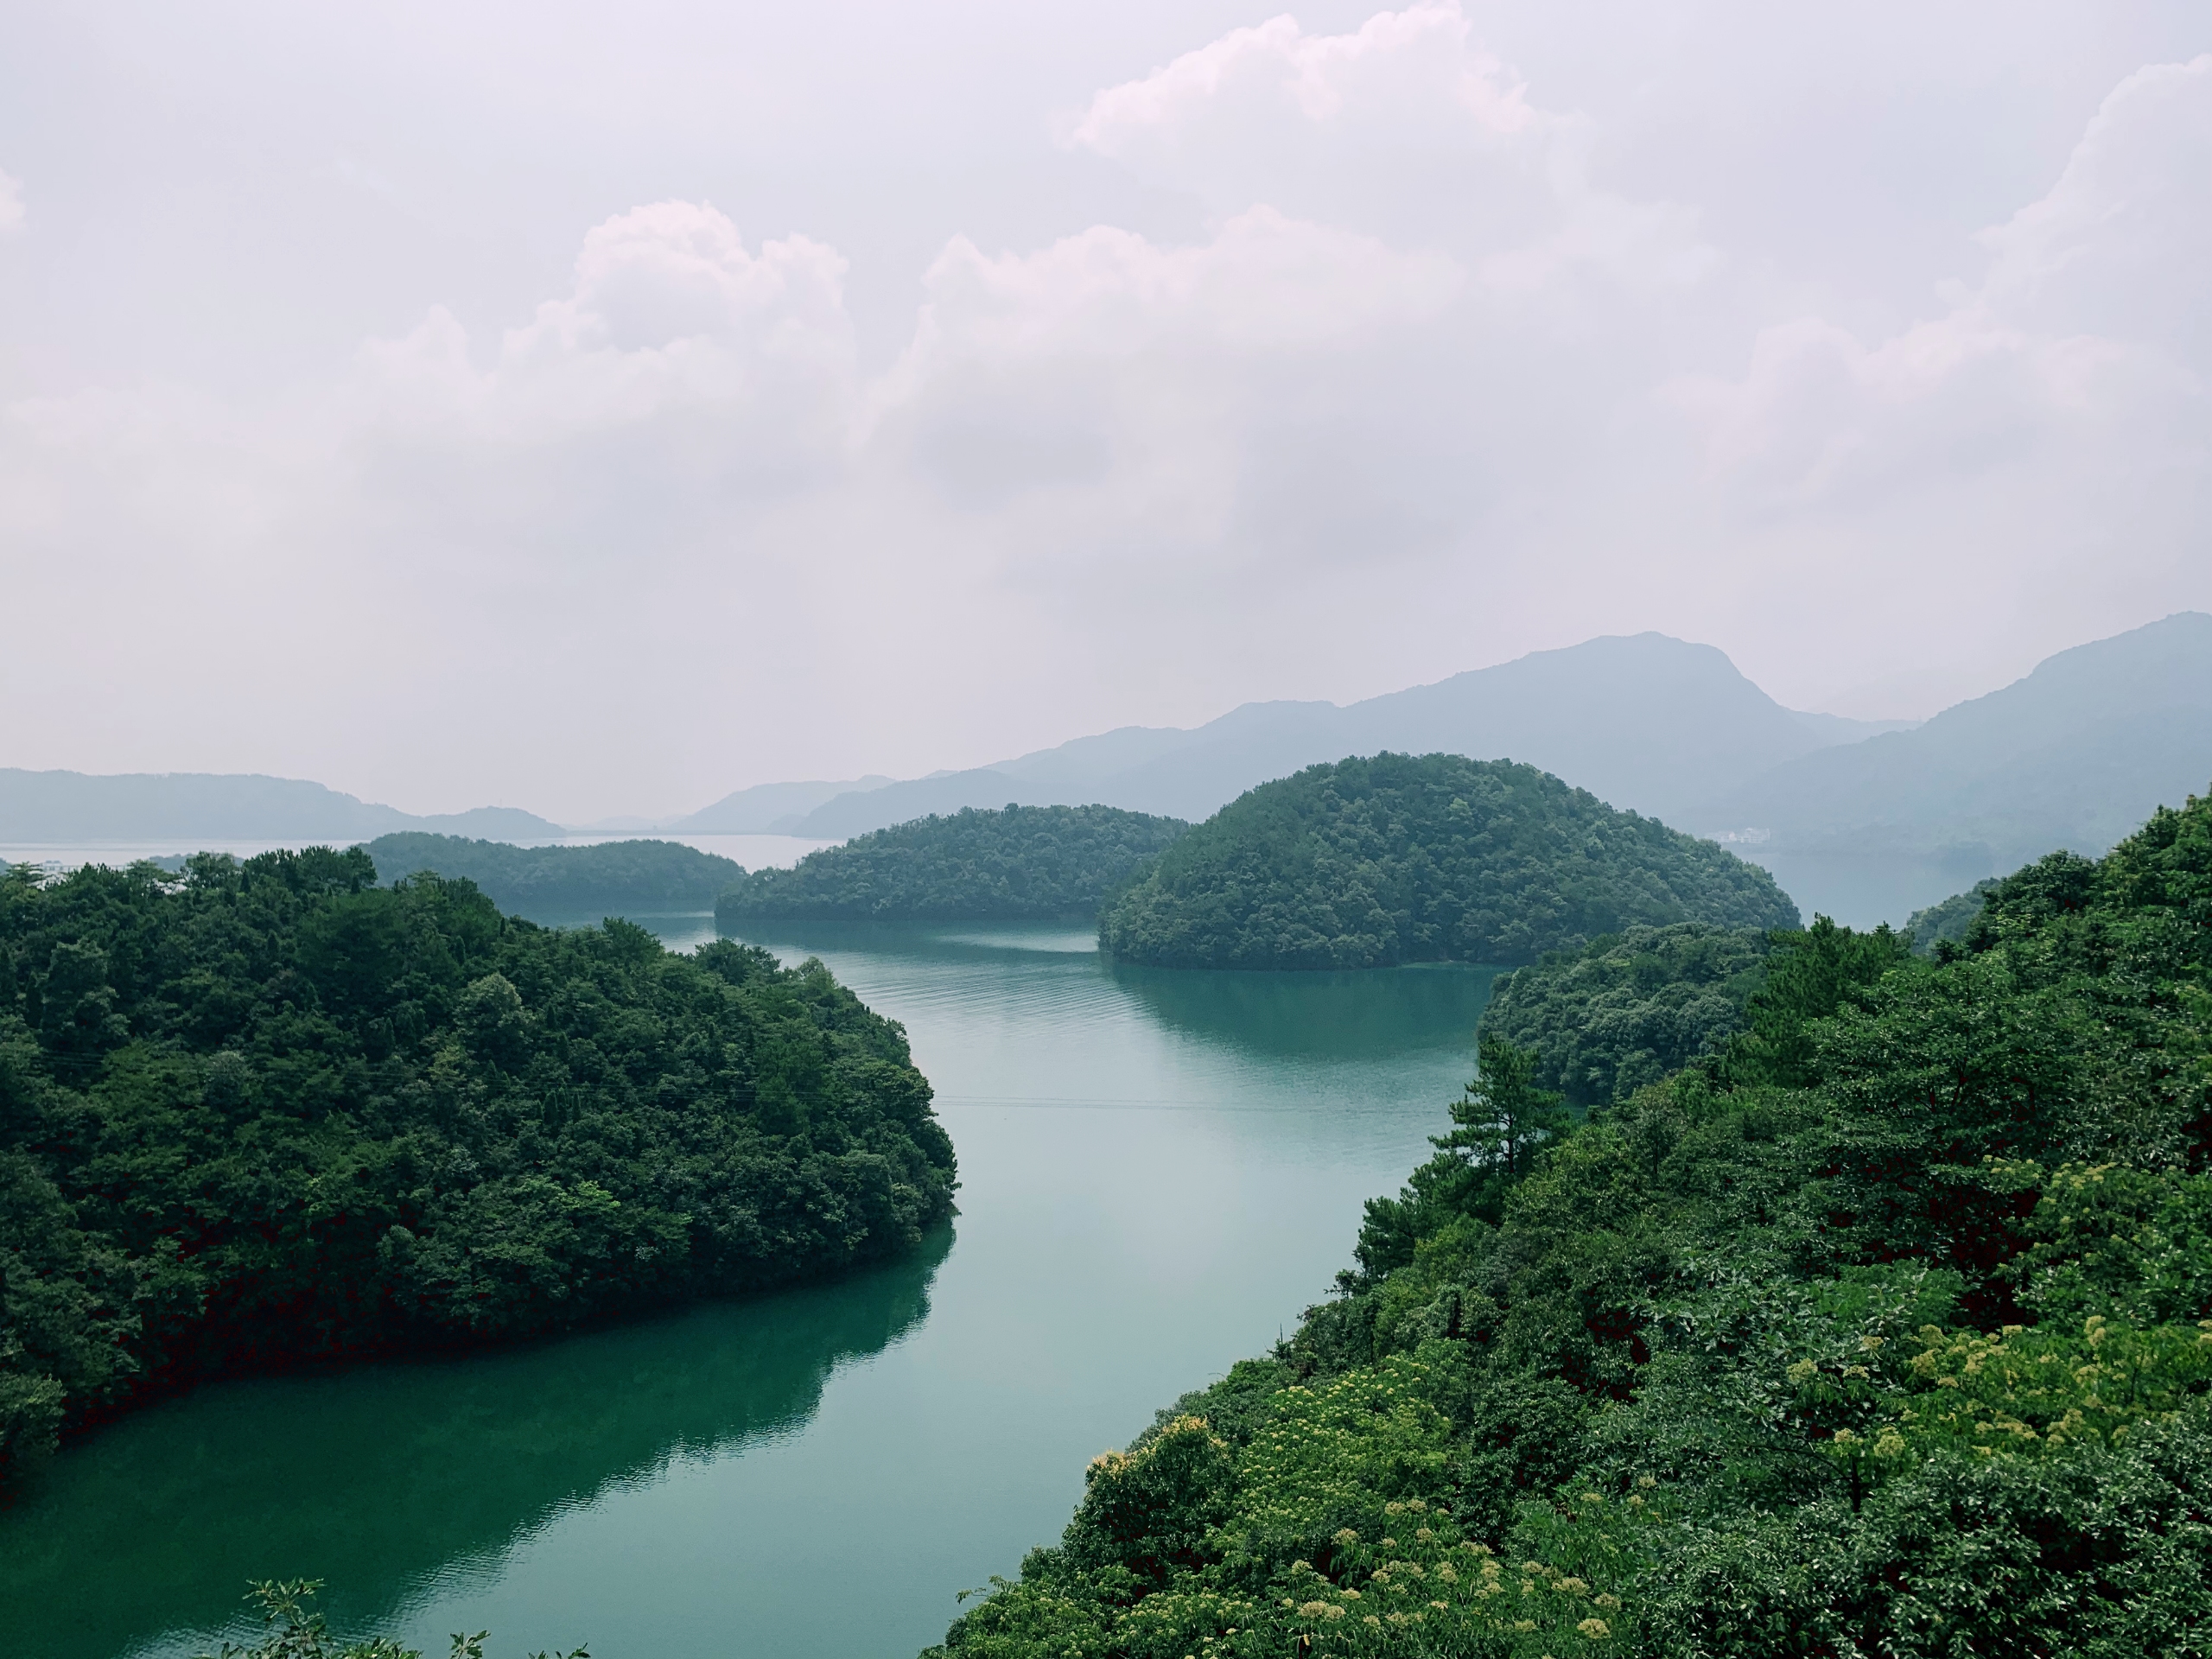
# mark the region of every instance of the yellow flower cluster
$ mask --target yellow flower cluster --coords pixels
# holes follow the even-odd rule
[[[1910,1370],[1919,1392],[1866,1438],[1840,1429],[1833,1443],[1841,1453],[1891,1459],[1942,1445],[1966,1446],[1985,1457],[2049,1452],[2078,1442],[2114,1444],[2139,1423],[2168,1419],[2212,1379],[2212,1320],[2197,1325],[2139,1328],[2100,1316],[2088,1317],[2079,1331],[2006,1325],[1995,1335],[1924,1327]]]
[[[1492,1647],[1501,1637],[1534,1659],[1539,1647],[1566,1642],[1595,1659],[1619,1641],[1622,1601],[1617,1594],[1597,1592],[1585,1576],[1541,1560],[1526,1560],[1514,1571],[1483,1543],[1461,1538],[1451,1517],[1415,1498],[1386,1504],[1390,1531],[1370,1543],[1347,1528],[1332,1539],[1341,1583],[1333,1583],[1309,1567],[1300,1569],[1304,1581],[1279,1604],[1302,1653],[1378,1659]],[[1602,1494],[1584,1494],[1585,1513],[1592,1515],[1606,1503]]]

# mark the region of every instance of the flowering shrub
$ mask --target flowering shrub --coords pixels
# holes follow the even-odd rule
[[[1910,1370],[1921,1390],[1872,1436],[1871,1449],[1879,1457],[1945,1444],[1971,1447],[1978,1455],[2031,1454],[2082,1442],[2113,1446],[2143,1421],[2170,1421],[2212,1389],[2212,1319],[2195,1326],[2139,1329],[2092,1314],[2077,1332],[2009,1325],[1995,1335],[1926,1327]]]

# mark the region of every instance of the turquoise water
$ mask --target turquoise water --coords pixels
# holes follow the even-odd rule
[[[76,1443],[0,1510],[0,1624],[9,1653],[72,1659],[189,1655],[245,1632],[235,1617],[247,1578],[321,1576],[334,1625],[392,1633],[440,1656],[449,1631],[491,1629],[493,1657],[588,1643],[595,1659],[890,1659],[936,1641],[957,1610],[954,1593],[1006,1573],[1065,1523],[1090,1456],[1133,1438],[1160,1407],[1272,1343],[1347,1262],[1363,1198],[1397,1185],[1471,1066],[1471,1029],[1491,986],[1486,969],[1427,969],[1357,975],[1181,974],[1111,968],[1085,931],[1023,927],[882,929],[777,928],[750,936],[788,960],[817,953],[874,1007],[904,1023],[961,1156],[960,1215],[917,1260],[861,1278],[653,1319],[489,1355],[249,1380],[213,1386],[128,1417]],[[711,934],[711,918],[641,918],[678,948]]]

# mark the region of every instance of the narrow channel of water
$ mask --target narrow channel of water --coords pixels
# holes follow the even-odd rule
[[[247,1578],[321,1576],[334,1625],[388,1631],[441,1656],[450,1631],[492,1629],[493,1657],[588,1643],[595,1659],[905,1659],[943,1634],[960,1589],[982,1585],[1064,1524],[1090,1455],[1131,1439],[1160,1407],[1272,1343],[1347,1261],[1363,1200],[1403,1178],[1471,1066],[1471,1030],[1491,983],[1486,969],[1427,969],[1352,975],[1184,974],[1111,968],[1083,931],[976,927],[767,929],[755,938],[788,961],[817,953],[874,1007],[904,1022],[961,1156],[961,1214],[920,1259],[852,1281],[683,1313],[469,1359],[387,1364],[219,1384],[130,1417],[73,1446],[0,1510],[0,1622],[12,1651],[63,1659],[174,1659],[244,1634],[235,1614]],[[679,948],[712,931],[710,918],[640,918]]]

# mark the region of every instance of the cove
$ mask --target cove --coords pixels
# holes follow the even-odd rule
[[[866,1275],[481,1354],[225,1382],[133,1414],[73,1443],[0,1509],[0,1622],[12,1651],[68,1659],[176,1659],[244,1636],[239,1597],[249,1577],[324,1577],[323,1608],[341,1631],[385,1631],[440,1656],[451,1631],[491,1629],[493,1656],[587,1643],[596,1659],[903,1659],[942,1637],[961,1589],[982,1586],[1064,1525],[1091,1454],[1127,1442],[1178,1395],[1272,1344],[1347,1262],[1363,1200],[1402,1181],[1466,1077],[1491,970],[1443,967],[1323,976],[1128,970],[1101,961],[1088,931],[1052,927],[766,926],[743,934],[789,962],[817,954],[874,1008],[903,1022],[961,1157],[960,1216],[916,1258]],[[638,917],[677,949],[712,935],[711,918]]]

